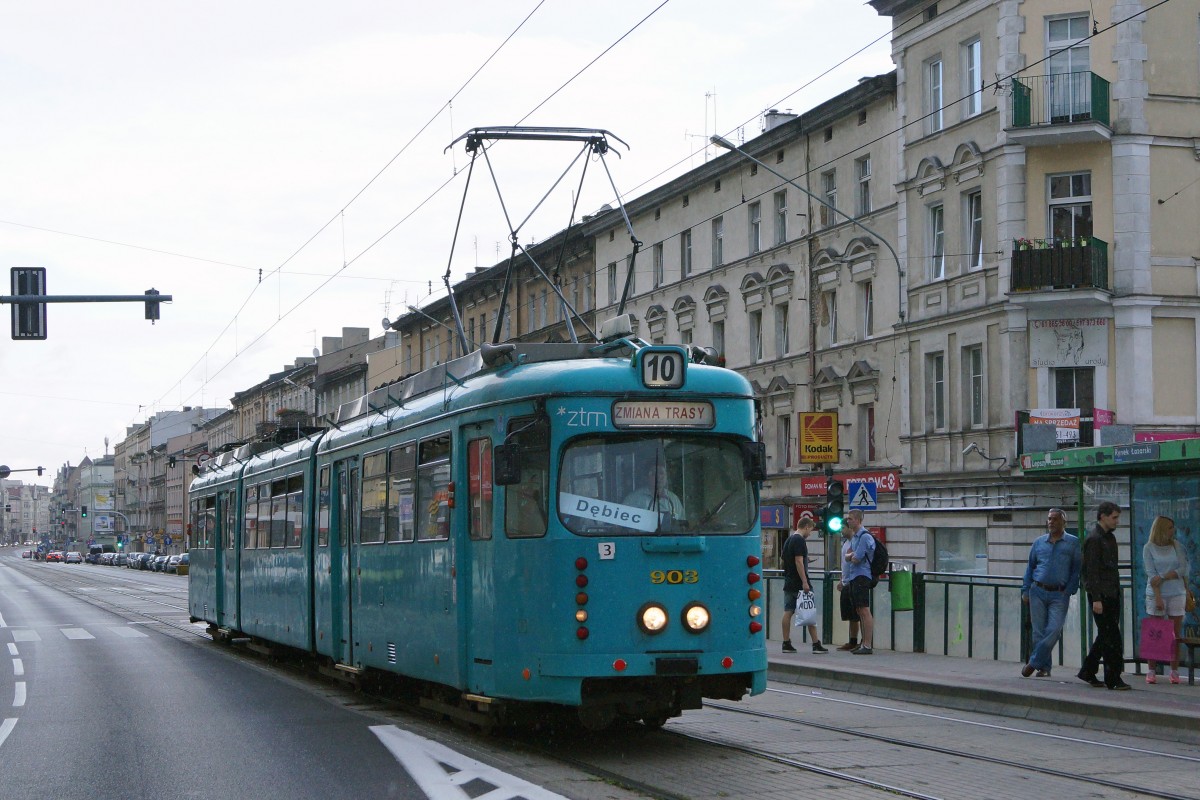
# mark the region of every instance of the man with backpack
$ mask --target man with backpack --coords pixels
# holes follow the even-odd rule
[[[851,509],[846,516],[847,530],[851,532],[849,536],[842,568],[842,579],[838,587],[844,592],[849,592],[850,601],[859,618],[861,633],[860,645],[850,652],[857,655],[869,655],[873,653],[873,618],[870,606],[871,593],[876,576],[872,574],[872,557],[875,551],[876,539],[863,525],[863,511]]]

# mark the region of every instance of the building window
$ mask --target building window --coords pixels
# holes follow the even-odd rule
[[[714,193],[721,191],[721,181],[719,178],[714,181],[714,187],[713,189]]]
[[[966,195],[965,210],[965,218],[967,226],[966,237],[968,244],[968,269],[983,269],[983,226],[982,191],[975,191]]]
[[[1090,34],[1088,14],[1047,20],[1046,37],[1046,52],[1049,59],[1049,76],[1046,99],[1050,120],[1054,122],[1067,122],[1090,113],[1091,103],[1091,80],[1081,80],[1087,76],[1073,74],[1090,72],[1090,50],[1087,38]]]
[[[725,326],[723,320],[712,321],[712,346],[718,352],[719,357],[724,358],[725,352]]]
[[[830,291],[825,294],[825,307],[828,326],[827,329],[828,336],[827,341],[827,345],[832,347],[836,345],[838,340],[837,335],[838,320],[837,319],[837,291]]]
[[[785,156],[785,150],[781,149],[782,150],[777,151],[776,158],[776,163],[779,164],[784,162]]]
[[[859,291],[860,303],[860,332],[862,339],[873,335],[874,330],[873,307],[873,285],[872,281],[863,281],[860,285]]]
[[[723,216],[718,216],[712,220],[712,266],[716,267],[723,264]]]
[[[858,445],[861,462],[872,462],[876,460],[875,427],[875,408],[873,404],[863,404],[858,406]]]
[[[833,137],[833,130],[832,126],[825,128],[823,138],[824,142],[828,142],[832,141]]]
[[[942,86],[943,74],[943,64],[940,58],[925,63],[926,114],[927,112],[926,132],[930,134],[943,130],[943,90]]]
[[[1080,412],[1079,445],[1089,446],[1093,440],[1095,367],[1082,367],[1080,368],[1054,368],[1052,377],[1054,386],[1054,407],[1060,409],[1071,409],[1078,408]]]
[[[964,116],[968,118],[980,114],[982,110],[982,73],[981,42],[978,38],[963,45],[964,74]]]
[[[821,187],[822,195],[826,205],[821,205],[819,218],[822,227],[832,226],[836,221],[833,209],[837,206],[836,170],[831,170],[821,174]]]
[[[793,466],[793,461],[791,443],[792,439],[791,434],[791,414],[785,414],[777,418],[777,441],[776,448],[781,460],[782,464],[785,468]]]
[[[862,216],[867,214],[871,211],[870,192],[870,184],[872,168],[870,154],[855,161],[857,179],[856,216]]]
[[[748,209],[749,245],[751,254],[758,253],[761,249],[761,203],[757,201],[749,204]]]
[[[785,190],[774,193],[774,244],[777,246],[784,244],[787,239],[787,194]]]
[[[964,416],[971,427],[984,426],[984,374],[982,344],[963,348],[963,359],[962,368],[965,412]]]
[[[617,284],[617,262],[610,262],[607,267],[608,298],[610,304],[614,304],[618,302]]]
[[[749,316],[750,354],[752,362],[756,363],[762,360],[763,356],[762,333],[762,311],[751,311]]]
[[[585,275],[584,282],[584,295],[583,297],[584,311],[590,311],[592,308],[592,296],[593,292],[592,281],[592,275],[590,272]]]
[[[629,297],[636,296],[637,288],[636,290],[637,276],[636,272],[633,268],[634,264],[634,256],[631,254],[625,258],[625,271],[627,274]]]
[[[935,572],[986,575],[988,570],[987,557],[986,530],[981,528],[931,528],[931,548],[933,555],[932,565]]]
[[[653,279],[653,287],[660,287],[664,282],[664,246],[661,242],[654,245],[652,253]]]
[[[1048,202],[1049,228],[1054,239],[1065,239],[1079,237],[1091,237],[1093,232],[1091,184],[1090,172],[1049,176],[1049,198]]]
[[[929,251],[930,255],[929,280],[941,280],[945,274],[944,251],[944,206],[939,204],[928,208]]]
[[[680,251],[681,273],[683,277],[689,276],[692,272],[692,233],[689,228],[681,233],[680,246]]]
[[[690,202],[690,198],[688,194],[684,194],[682,198],[682,207],[687,208]]]
[[[789,337],[789,306],[787,302],[774,305],[775,335],[775,342],[776,358],[782,358],[790,352]]]
[[[926,431],[943,430],[945,426],[945,362],[944,353],[938,352],[925,355],[925,401]]]

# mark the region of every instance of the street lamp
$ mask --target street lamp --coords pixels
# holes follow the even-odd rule
[[[812,193],[777,171],[767,164],[751,155],[719,135],[712,135],[709,140],[719,146],[742,155],[747,159],[758,165],[803,193],[878,239],[889,251],[896,262],[898,274],[898,313],[902,323],[905,318],[903,295],[899,280],[904,274],[898,255],[888,240],[855,218],[837,208],[822,198]]]

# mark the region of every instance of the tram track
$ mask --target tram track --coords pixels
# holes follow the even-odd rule
[[[1126,792],[1133,796],[1159,798],[1163,800],[1197,800],[1198,794],[1183,794],[1094,776],[1084,775],[1048,766],[896,737],[845,726],[840,726],[749,708],[719,703],[706,702],[704,708],[818,730],[828,733],[868,740],[891,746],[924,751],[959,759],[982,762],[1025,773],[1032,772],[1078,783]],[[745,750],[744,746],[716,740],[711,737],[689,732],[671,731],[676,735],[686,736],[708,743]],[[1194,763],[1200,760],[1196,757],[1135,749],[1136,753],[1167,759]],[[1093,744],[1108,747],[1107,743],[1091,743],[1086,740],[1074,739],[1074,744]],[[776,758],[771,754],[761,754],[765,757]],[[894,789],[911,796],[901,789]]]

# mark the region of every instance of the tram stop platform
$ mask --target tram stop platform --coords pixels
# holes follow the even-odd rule
[[[1056,666],[1050,678],[1022,677],[1019,663],[875,649],[873,655],[858,655],[834,649],[838,643],[830,644],[828,654],[813,654],[808,643],[797,643],[798,653],[782,653],[779,640],[769,642],[769,680],[796,686],[860,694],[879,699],[901,700],[939,707],[1182,742],[1200,745],[1200,668],[1195,685],[1188,685],[1188,669],[1181,664],[1181,683],[1173,686],[1165,675],[1159,675],[1155,685],[1146,684],[1144,663],[1140,674],[1134,673],[1135,664],[1127,663],[1123,678],[1132,688],[1126,692],[1092,687],[1076,678],[1076,667]]]

